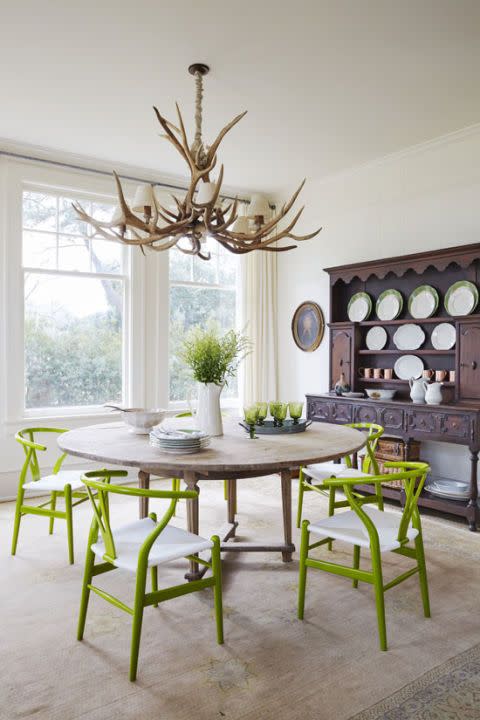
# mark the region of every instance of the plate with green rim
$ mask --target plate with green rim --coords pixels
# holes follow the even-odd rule
[[[479,298],[479,291],[475,284],[469,281],[463,280],[455,283],[448,289],[445,296],[444,305],[447,312],[452,317],[469,315],[474,311],[478,304]]]
[[[425,319],[431,317],[437,312],[439,304],[439,296],[437,290],[433,287],[429,285],[421,285],[414,290],[409,297],[408,302],[408,307],[410,315],[416,319]]]
[[[353,295],[349,301],[347,311],[350,322],[361,322],[367,319],[371,314],[373,307],[372,299],[368,293],[362,291]]]
[[[397,319],[401,313],[403,308],[403,298],[400,292],[394,289],[387,289],[381,293],[376,302],[376,313],[378,318],[383,321],[389,321]]]

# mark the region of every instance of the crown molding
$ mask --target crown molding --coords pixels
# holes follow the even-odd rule
[[[112,175],[114,169],[121,178],[141,183],[150,183],[183,191],[188,189],[189,177],[159,172],[151,168],[147,168],[70,152],[16,141],[5,138],[0,138],[0,157],[10,157],[19,161],[41,163],[55,165],[66,169],[108,175]],[[222,196],[238,197],[239,200],[248,200],[253,190],[224,185],[222,189]]]
[[[406,158],[417,156],[427,152],[433,150],[463,141],[471,137],[480,136],[480,123],[476,123],[454,131],[450,132],[385,155],[366,162],[329,175],[319,180],[320,185],[328,184],[334,181],[345,179],[375,168],[385,167]]]

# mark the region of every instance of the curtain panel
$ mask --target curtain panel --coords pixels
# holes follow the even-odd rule
[[[242,365],[239,393],[241,406],[256,401],[276,400],[278,396],[278,353],[277,318],[277,258],[275,253],[255,251],[241,257],[241,267],[240,271],[241,285],[240,297],[241,309],[240,315],[242,329],[252,342],[252,352],[247,357]]]

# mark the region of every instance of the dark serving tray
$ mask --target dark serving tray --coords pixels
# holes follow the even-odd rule
[[[312,422],[311,420],[299,419],[298,423],[294,423],[292,419],[285,419],[282,426],[274,426],[274,420],[266,420],[261,424],[255,424],[255,433],[259,434],[274,434],[297,433],[304,432]],[[250,431],[250,427],[246,422],[242,421],[239,423],[245,430]]]

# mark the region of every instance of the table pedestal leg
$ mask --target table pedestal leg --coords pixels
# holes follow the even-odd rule
[[[237,479],[230,479],[226,481],[227,483],[227,501],[228,519],[228,523],[234,526],[230,533],[229,537],[234,537],[235,535],[236,524],[235,517],[237,509]]]
[[[140,519],[146,518],[148,516],[149,504],[149,497],[140,497],[139,500],[139,515]],[[150,485],[150,474],[140,470],[138,473],[138,482],[139,488],[148,489]]]
[[[187,510],[187,528],[189,532],[198,535],[199,533],[199,503],[198,496],[200,489],[197,483],[197,476],[193,473],[185,473],[184,477],[184,481],[189,490],[194,490],[198,493],[196,498],[186,500]],[[199,564],[193,561],[190,561],[190,570],[185,574],[185,578],[190,581],[197,580],[201,578],[203,574],[200,570]]]
[[[290,470],[282,470],[281,475],[282,503],[283,518],[284,538],[285,546],[290,548],[288,550],[282,551],[282,558],[284,562],[292,562],[292,554],[295,549],[292,543],[292,474]]]

